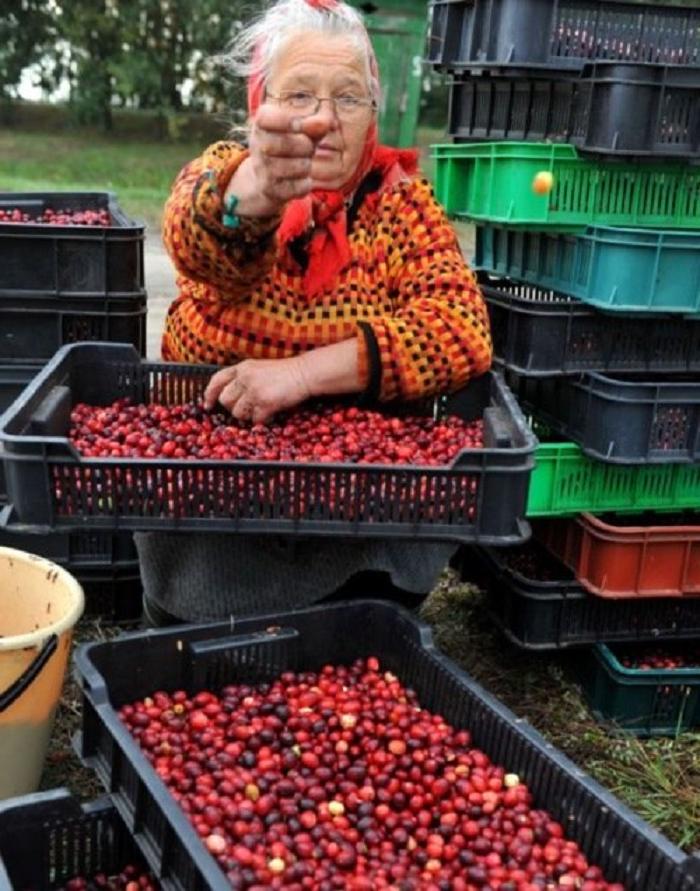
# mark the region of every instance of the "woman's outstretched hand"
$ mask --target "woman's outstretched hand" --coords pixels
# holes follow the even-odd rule
[[[317,144],[326,134],[328,127],[321,114],[302,119],[272,104],[262,104],[254,119],[250,137],[249,157],[244,160],[232,178],[226,191],[226,195],[235,194],[238,200],[237,212],[246,216],[273,216],[279,213],[288,201],[308,195],[312,189],[311,170],[312,159]]]

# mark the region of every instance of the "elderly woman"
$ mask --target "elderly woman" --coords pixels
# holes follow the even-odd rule
[[[165,210],[165,243],[179,273],[179,295],[169,310],[162,346],[164,360],[221,365],[207,387],[205,401],[210,408],[218,402],[239,419],[259,423],[312,397],[354,394],[365,400],[406,400],[457,389],[490,367],[491,349],[487,311],[473,276],[463,259],[455,236],[427,181],[417,173],[416,153],[377,145],[377,110],[380,97],[377,64],[360,15],[336,0],[278,0],[237,40],[231,59],[235,71],[248,75],[249,147],[231,142],[217,142],[181,171]],[[348,578],[384,578],[402,591],[427,592],[452,551],[450,546],[348,540],[336,543],[259,537],[155,535],[138,535],[148,614],[153,621],[211,619],[309,604],[337,591],[356,593]]]

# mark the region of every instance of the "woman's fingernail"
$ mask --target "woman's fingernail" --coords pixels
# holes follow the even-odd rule
[[[290,122],[290,127],[292,131],[296,133],[301,132],[302,128],[302,121],[298,118],[292,118]]]

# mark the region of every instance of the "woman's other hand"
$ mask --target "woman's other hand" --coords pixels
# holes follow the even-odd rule
[[[268,360],[245,360],[234,366],[224,368],[213,375],[205,391],[204,402],[206,408],[211,409],[218,402],[240,420],[248,420],[254,423],[265,423],[276,413],[296,406],[313,396],[324,396],[360,392],[362,388],[358,365],[358,342],[355,337],[345,341],[312,350],[292,358]]]
[[[306,380],[303,365],[297,357],[285,359],[265,360],[245,360],[234,366],[224,368],[213,375],[205,391],[204,402],[206,408],[211,409],[218,402],[239,420],[250,421],[254,424],[265,423],[276,413],[297,406],[311,396]]]

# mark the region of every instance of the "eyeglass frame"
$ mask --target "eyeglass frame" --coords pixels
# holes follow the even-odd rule
[[[310,90],[292,90],[284,91],[277,95],[272,94],[265,90],[265,97],[273,100],[277,102],[282,102],[287,94],[300,93],[304,94],[315,99],[316,105],[313,111],[306,112],[303,116],[311,116],[318,113],[322,102],[328,101],[332,103],[334,113],[339,120],[343,119],[342,115],[338,113],[337,101],[344,97],[336,97],[332,96],[322,97],[318,96]],[[362,99],[354,97],[345,97],[352,98],[357,104],[353,109],[369,109],[376,112],[379,107],[375,99]]]

